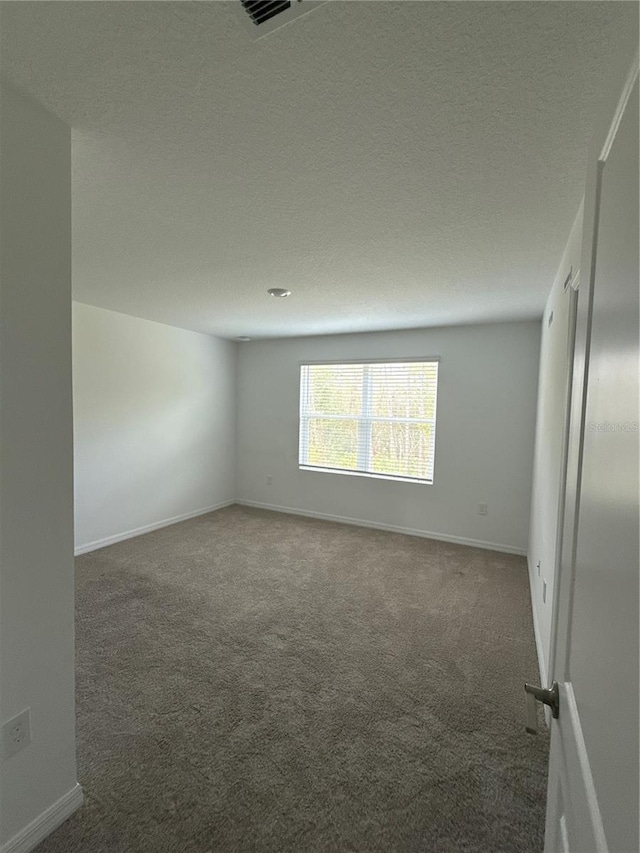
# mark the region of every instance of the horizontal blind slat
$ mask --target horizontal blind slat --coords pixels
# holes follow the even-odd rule
[[[405,478],[432,482],[434,463],[438,365],[433,359],[421,362],[414,359],[408,361],[306,364],[301,366],[299,462],[301,466]]]

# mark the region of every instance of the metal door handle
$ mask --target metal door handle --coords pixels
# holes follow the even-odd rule
[[[557,719],[559,715],[559,690],[557,681],[554,681],[550,689],[541,688],[527,683],[524,686],[526,697],[527,720],[526,727],[527,732],[533,734],[537,734],[538,730],[537,723],[537,710],[536,701],[539,701],[547,705],[551,708],[552,716]]]

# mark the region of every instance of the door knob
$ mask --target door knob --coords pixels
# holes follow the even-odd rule
[[[552,685],[550,689],[541,688],[527,683],[524,686],[526,697],[526,712],[527,716],[526,731],[532,734],[537,734],[538,730],[537,723],[537,709],[536,702],[539,701],[549,706],[553,717],[557,719],[559,715],[559,690],[557,681],[553,681]]]

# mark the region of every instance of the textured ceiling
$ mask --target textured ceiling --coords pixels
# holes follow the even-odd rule
[[[234,2],[4,2],[0,10],[2,74],[39,99],[73,127],[73,288],[77,300],[170,324],[229,337],[312,334],[539,317],[582,194],[588,134],[605,70],[626,39],[637,34],[637,4],[617,2],[331,2],[259,41],[253,41]],[[287,301],[268,298],[265,289],[276,286],[294,291]]]

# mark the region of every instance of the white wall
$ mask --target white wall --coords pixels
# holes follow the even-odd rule
[[[555,587],[558,516],[561,483],[563,476],[562,466],[570,361],[570,308],[571,288],[563,288],[570,270],[575,277],[580,268],[583,210],[581,205],[575,220],[545,308],[542,324],[537,411],[528,559],[534,624],[542,684],[547,685],[551,637],[551,620]]]
[[[540,329],[538,321],[391,332],[261,341],[240,344],[238,382],[238,501],[363,522],[525,553],[528,537]],[[305,360],[410,357],[414,356],[440,356],[434,485],[416,484],[298,470],[299,363]],[[479,502],[488,503],[488,516],[480,516],[477,511]]]
[[[73,348],[75,503],[76,550],[83,551],[230,503],[235,499],[235,444],[236,422],[235,397],[237,347],[235,343],[74,302],[73,309]]]
[[[81,800],[81,790],[76,787],[74,691],[71,315],[71,130],[37,104],[5,84],[0,84],[0,681],[0,720],[4,722],[30,707],[33,742],[11,757],[0,756],[0,850],[53,806],[53,821],[66,816]]]

